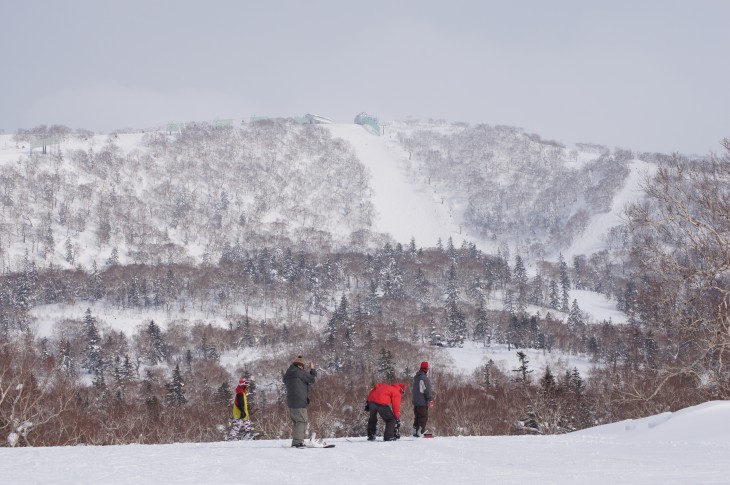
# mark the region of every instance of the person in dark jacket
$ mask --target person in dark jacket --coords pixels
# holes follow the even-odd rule
[[[287,403],[289,410],[289,414],[293,424],[292,435],[292,447],[305,447],[304,440],[308,423],[308,415],[307,408],[309,404],[309,386],[315,383],[317,374],[313,362],[309,362],[309,372],[304,371],[305,365],[304,361],[300,355],[289,367],[284,375],[283,380],[286,387],[287,395]]]
[[[246,440],[254,438],[253,428],[251,424],[248,406],[248,397],[249,383],[246,378],[241,378],[235,391],[230,430],[226,440]]]
[[[413,383],[412,396],[414,412],[413,437],[419,437],[426,433],[426,427],[428,420],[429,409],[433,404],[433,394],[430,381],[427,375],[429,368],[429,363],[425,361],[421,363],[419,371],[415,374]]]
[[[390,441],[400,438],[399,427],[400,429],[400,413],[402,396],[405,392],[406,388],[406,384],[386,384],[376,384],[370,391],[367,398],[367,409],[369,412],[369,418],[367,428],[368,440],[375,441],[378,415],[385,421],[384,441]]]

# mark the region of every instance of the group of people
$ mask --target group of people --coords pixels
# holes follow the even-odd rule
[[[287,392],[287,404],[292,425],[292,447],[299,448],[305,447],[305,437],[308,421],[309,390],[311,385],[315,383],[317,376],[316,366],[310,361],[308,367],[300,355],[292,363],[285,372],[283,379]],[[376,438],[378,416],[385,422],[383,441],[392,441],[400,438],[400,423],[402,396],[406,393],[407,385],[400,383],[380,383],[374,385],[369,391],[366,401],[365,410],[370,413],[367,425],[367,439],[373,442]],[[429,408],[433,406],[433,393],[428,373],[430,364],[425,360],[413,378],[412,401],[414,414],[413,437],[424,436],[427,432]],[[249,416],[247,399],[249,384],[246,378],[241,378],[237,387],[234,400],[230,431],[227,439],[252,439],[254,435]]]

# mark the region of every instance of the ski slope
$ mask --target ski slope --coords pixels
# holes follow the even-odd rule
[[[386,136],[375,135],[359,124],[329,124],[324,126],[328,128],[334,137],[342,138],[352,144],[358,158],[370,170],[373,193],[372,202],[376,210],[373,232],[390,233],[394,239],[404,245],[408,244],[413,236],[418,246],[434,247],[440,238],[445,245],[450,236],[456,245],[460,245],[464,238],[460,233],[460,229],[450,210],[433,187],[415,180],[409,179],[403,165],[408,160],[408,155],[400,145]]]
[[[605,213],[599,214],[591,218],[590,222],[580,235],[576,237],[569,248],[562,253],[566,261],[572,261],[573,256],[582,254],[589,255],[602,250],[606,248],[606,236],[608,230],[621,224],[624,216],[624,210],[628,204],[636,202],[642,198],[644,193],[641,187],[647,176],[652,176],[656,169],[656,165],[635,159],[629,165],[630,173],[623,187],[614,195],[611,210]]]
[[[730,479],[730,401],[714,401],[676,412],[621,422],[561,436],[439,437],[431,440],[406,438],[395,442],[368,442],[363,438],[327,440],[337,445],[334,449],[291,449],[287,440],[158,445],[129,445],[96,447],[0,448],[0,475],[2,483],[71,485],[86,484],[183,485],[234,484],[303,484],[324,485],[398,483],[541,485],[616,485],[727,484]]]

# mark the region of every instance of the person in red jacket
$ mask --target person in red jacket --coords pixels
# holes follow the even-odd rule
[[[389,384],[384,383],[373,386],[368,394],[366,408],[369,412],[369,418],[367,428],[368,441],[375,441],[378,415],[385,421],[384,441],[391,441],[400,438],[399,430],[401,401],[406,389],[406,384]]]

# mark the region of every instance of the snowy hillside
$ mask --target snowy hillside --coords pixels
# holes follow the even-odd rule
[[[408,154],[402,146],[389,137],[374,135],[359,125],[351,124],[335,124],[326,126],[334,136],[345,140],[353,146],[360,161],[369,169],[373,191],[372,201],[375,208],[374,231],[391,234],[395,241],[406,245],[413,237],[419,245],[434,246],[440,238],[444,243],[450,236],[458,246],[464,238],[460,235],[458,225],[455,221],[447,205],[444,205],[432,186],[423,185],[420,180],[409,177],[405,165],[408,159]]]
[[[528,259],[556,259],[559,250],[571,255],[602,249],[608,230],[619,223],[624,204],[636,198],[641,173],[651,172],[651,164],[637,160],[628,163],[628,152],[592,145],[569,149],[514,128],[428,122],[392,122],[381,136],[356,124],[303,125],[284,120],[264,120],[238,128],[191,124],[180,131],[94,135],[87,132],[57,136],[42,149],[33,135],[0,135],[0,178],[3,182],[0,219],[0,270],[17,271],[25,253],[42,267],[51,261],[60,268],[102,266],[116,249],[120,263],[197,263],[228,258],[232,252],[265,246],[299,246],[322,249],[372,249],[389,240],[406,245],[414,238],[418,246],[432,247],[451,238],[458,248],[465,239],[489,254],[507,243]]]
[[[561,436],[481,437],[438,437],[432,440],[405,438],[394,443],[368,442],[363,438],[334,439],[335,449],[290,449],[288,440],[192,444],[0,449],[0,475],[5,483],[52,483],[56,485],[73,485],[84,483],[155,485],[166,483],[198,485],[217,483],[283,484],[292,483],[327,485],[380,483],[389,479],[405,483],[470,484],[491,483],[506,484],[617,485],[719,484],[728,482],[730,467],[727,457],[730,449],[730,401],[714,401],[676,412],[616,423]]]

